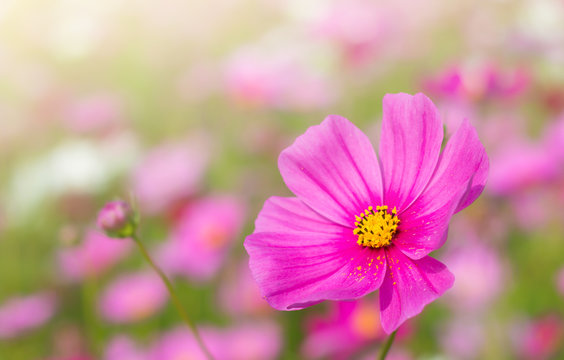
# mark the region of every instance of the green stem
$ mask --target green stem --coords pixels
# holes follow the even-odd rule
[[[214,359],[207,347],[205,345],[195,325],[190,321],[184,308],[177,295],[171,282],[160,268],[154,263],[145,247],[142,243],[138,238],[137,235],[133,235],[132,238],[137,244],[142,254],[147,261],[154,270],[160,277],[165,284],[170,294],[173,303],[180,316],[185,323],[192,331],[199,345],[206,356],[210,360]]]
[[[381,360],[385,360],[386,357],[391,347],[395,337],[397,330],[396,330],[389,336],[386,342],[381,349],[380,355],[379,355],[378,359]]]
[[[94,355],[98,354],[99,349],[98,334],[98,320],[95,314],[96,310],[97,278],[94,274],[89,272],[84,280],[82,291],[83,314],[89,346]]]

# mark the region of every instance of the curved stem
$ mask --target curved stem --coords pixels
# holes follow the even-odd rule
[[[159,276],[165,284],[170,294],[173,303],[180,316],[185,323],[192,331],[199,345],[206,356],[210,360],[214,359],[207,347],[205,345],[195,325],[190,321],[188,316],[177,295],[172,284],[168,278],[160,268],[154,263],[145,247],[136,235],[133,235],[132,238],[137,244],[142,254],[147,261],[153,269]]]
[[[380,360],[385,360],[386,357],[391,347],[395,337],[397,330],[393,332],[392,333],[388,338],[385,344],[382,346],[380,354],[378,358]]]

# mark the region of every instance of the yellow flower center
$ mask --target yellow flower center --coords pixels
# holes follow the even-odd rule
[[[372,206],[369,206],[367,210],[355,217],[356,220],[355,225],[354,234],[358,236],[357,244],[364,246],[375,248],[379,248],[389,245],[397,231],[397,228],[400,221],[397,215],[397,209],[394,207],[390,214],[388,211],[388,206],[377,206],[375,212]]]

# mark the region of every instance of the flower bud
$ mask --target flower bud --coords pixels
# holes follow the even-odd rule
[[[136,214],[129,204],[127,202],[120,200],[107,203],[100,211],[98,215],[97,222],[98,227],[105,232],[108,236],[116,238],[126,238],[134,235],[138,222]]]

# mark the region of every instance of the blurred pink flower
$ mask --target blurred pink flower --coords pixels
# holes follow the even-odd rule
[[[330,85],[325,77],[301,64],[295,59],[283,56],[264,56],[243,52],[234,56],[228,63],[225,70],[226,83],[225,83],[227,95],[234,101],[247,106],[258,107],[266,107],[280,109],[309,110],[325,107],[333,101],[335,94],[334,87]]]
[[[328,40],[332,43],[341,51],[347,65],[354,67],[359,67],[387,62],[396,62],[398,58],[405,57],[419,49],[419,39],[426,38],[425,33],[441,11],[437,6],[424,2],[406,0],[386,1],[362,0],[338,0],[323,2],[327,6],[316,13],[316,18],[312,19],[311,27],[314,36]],[[375,61],[376,57],[380,60],[385,59],[389,61]]]
[[[113,238],[125,238],[131,236],[135,233],[137,222],[135,214],[129,203],[121,200],[117,200],[106,203],[103,208],[99,212],[97,218],[97,225],[100,230],[105,231],[105,233]]]
[[[142,160],[133,173],[132,178],[132,185],[134,194],[137,198],[142,212],[152,215],[168,210],[172,206],[184,200],[196,192],[208,165],[209,159],[209,147],[203,143],[205,139],[195,138],[182,142],[164,144],[149,151]]]
[[[44,292],[28,296],[22,297],[13,297],[6,300],[0,306],[0,339],[9,339],[14,338],[43,325],[54,315],[57,305],[56,297],[50,293]]]
[[[153,315],[165,306],[168,299],[168,293],[166,288],[162,281],[157,275],[150,272],[141,272],[122,275],[115,280],[104,290],[99,303],[100,311],[104,318],[113,323],[128,323],[143,320]]]
[[[245,219],[245,205],[238,199],[231,196],[212,196],[200,200],[191,204],[181,212],[172,231],[170,238],[160,249],[158,258],[163,269],[173,275],[183,275],[194,281],[206,281],[213,277],[222,266],[230,249],[239,235]]]
[[[511,195],[531,187],[545,184],[551,181],[558,175],[560,168],[558,164],[549,156],[544,147],[530,142],[524,139],[519,140],[515,139],[511,144],[507,144],[502,148],[491,154],[491,171],[488,183],[488,190],[493,194],[503,196]]]
[[[279,329],[274,323],[263,323],[238,325],[227,329],[202,328],[200,332],[205,343],[216,360],[265,360],[277,358],[281,348],[281,337]],[[202,352],[191,332],[185,328],[178,328],[165,334],[154,344],[149,353],[149,360],[175,360],[179,359],[202,360],[207,359]]]
[[[307,334],[302,346],[302,354],[309,359],[327,358],[336,359],[348,359],[357,351],[368,344],[374,343],[386,337],[380,324],[380,314],[378,310],[378,300],[364,298],[359,300],[348,302],[334,302],[328,303],[329,311],[328,315],[312,317],[307,324]]]
[[[560,176],[564,176],[564,154],[564,113],[554,122],[548,125],[544,131],[544,135],[542,139],[542,143],[546,150],[548,156],[551,157],[554,162],[559,165],[560,172],[559,173]]]
[[[390,6],[384,6],[383,2],[360,0],[333,2],[325,11],[314,25],[314,30],[319,36],[329,39],[338,45],[349,62],[355,65],[362,64],[372,59],[382,51],[391,36],[403,23],[403,18],[394,16]]]
[[[189,329],[182,327],[164,333],[153,345],[148,352],[150,360],[175,360],[179,359],[202,360],[207,360],[198,343]],[[219,353],[223,348],[223,344],[218,344],[213,342],[209,339],[208,332],[201,329],[199,330],[205,344],[210,351],[214,358],[219,359]]]
[[[107,131],[116,128],[124,120],[123,115],[123,107],[119,99],[113,95],[105,94],[101,94],[79,99],[69,104],[63,111],[63,120],[65,125],[71,130],[77,133],[98,133]]]
[[[242,324],[234,326],[219,332],[216,336],[220,343],[225,344],[227,349],[226,360],[259,360],[278,359],[282,344],[281,333],[279,328],[275,323],[267,322],[254,323]]]
[[[564,336],[564,325],[561,319],[554,315],[548,315],[543,317],[532,320],[520,326],[514,326],[513,329],[515,353],[519,359],[535,360],[540,360],[552,358],[562,343]]]
[[[252,277],[250,270],[246,261],[237,265],[234,271],[226,272],[226,277],[221,284],[218,293],[218,302],[223,311],[233,316],[242,316],[252,314],[265,314],[271,312],[272,309],[260,293],[258,286]]]
[[[460,234],[466,237],[464,242],[459,242],[457,246],[448,250],[444,257],[444,262],[454,275],[456,280],[453,287],[445,294],[444,299],[449,305],[458,310],[464,312],[481,310],[497,297],[506,281],[504,274],[503,266],[499,257],[495,250],[486,246],[474,239],[472,234]]]
[[[539,229],[547,225],[554,218],[558,208],[559,200],[555,200],[555,190],[551,187],[539,183],[537,187],[529,189],[523,189],[518,192],[512,193],[508,203],[511,205],[512,212],[519,227],[526,230],[530,230]]]
[[[114,239],[94,230],[89,230],[86,234],[82,243],[73,247],[60,250],[58,254],[58,258],[59,266],[65,278],[71,281],[80,281],[87,277],[99,275],[118,262],[128,254],[133,244],[127,239]]]
[[[424,88],[431,93],[450,101],[472,102],[486,100],[507,100],[516,98],[527,90],[530,84],[530,73],[524,68],[520,68],[502,69],[501,66],[494,63],[481,63],[477,64],[469,64],[452,66],[445,69],[435,77],[425,79],[423,83]]]
[[[464,360],[479,359],[485,340],[485,329],[483,325],[483,320],[478,320],[474,317],[462,317],[460,318],[455,318],[448,322],[439,335],[439,341],[445,354],[450,358]]]
[[[111,339],[106,346],[103,359],[106,360],[147,360],[149,359],[148,355],[144,349],[140,349],[134,341],[133,339],[126,335],[118,335]]]

